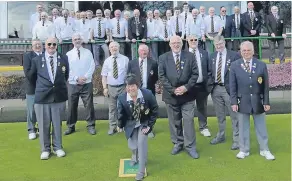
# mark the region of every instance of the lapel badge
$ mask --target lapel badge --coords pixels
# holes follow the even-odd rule
[[[144,28],[144,25],[142,25],[142,28]]]
[[[42,64],[42,69],[44,66],[44,64]]]
[[[255,18],[255,21],[258,21],[258,18]]]
[[[58,59],[60,59],[60,55],[58,55]]]
[[[153,75],[154,73],[152,69],[150,72],[150,75]]]
[[[43,56],[42,58],[42,62],[45,62],[45,58]]]
[[[262,77],[258,77],[258,83],[261,84],[262,84]]]
[[[279,21],[282,23],[283,23],[283,20]]]
[[[66,67],[64,66],[62,66],[62,68],[63,74],[66,70]]]
[[[58,60],[58,66],[60,66],[60,62]]]
[[[146,109],[145,114],[146,115],[148,115],[150,110],[148,109],[150,108]]]

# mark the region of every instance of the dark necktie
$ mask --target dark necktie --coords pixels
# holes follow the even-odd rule
[[[218,83],[222,83],[221,75],[222,65],[222,52],[220,52],[219,55],[219,60],[217,70],[217,81]]]
[[[197,60],[196,53],[196,49],[193,49],[193,53],[194,55],[196,60]]]
[[[140,119],[140,98],[138,98],[134,104],[133,109],[133,113],[132,114],[135,121],[138,122]]]
[[[80,61],[80,49],[77,49],[78,57]]]
[[[101,20],[97,20],[99,21],[98,24],[98,36],[101,37]]]
[[[167,27],[167,24],[165,24],[165,30],[164,28],[165,38],[169,37],[168,36]]]
[[[137,18],[135,18],[136,26],[136,36],[137,36],[141,35],[139,33],[139,19]]]
[[[253,30],[254,22],[254,15],[252,11],[250,12],[251,26]]]
[[[118,18],[117,23],[117,34],[120,34],[120,23]]]
[[[202,18],[204,18],[204,14],[202,14]]]
[[[211,20],[211,33],[214,33],[214,17],[212,15]]]
[[[43,21],[42,21],[42,25],[43,27],[45,22]]]
[[[236,17],[237,16],[236,22],[237,22],[236,28],[239,29],[239,15],[237,13]]]
[[[278,20],[278,18],[277,14],[274,14],[275,19]]]
[[[179,54],[177,54],[176,57],[176,68],[178,75],[180,72],[180,63]]]
[[[85,20],[83,20],[83,24],[85,24]]]
[[[178,15],[176,18],[176,33],[179,33],[179,24]]]
[[[194,24],[196,24],[196,17],[194,17]]]
[[[249,66],[250,61],[246,61],[245,65],[246,69],[246,70],[249,74],[251,72],[250,69],[250,64]]]
[[[53,56],[49,56],[51,69],[53,78],[53,80],[55,76],[54,73],[55,73],[54,68],[54,60]]]
[[[65,22],[66,26],[67,24],[67,18],[64,18]]]
[[[39,13],[39,21],[41,21],[41,13]]]
[[[113,67],[113,76],[116,80],[118,77],[118,68],[117,61],[117,57],[112,57],[114,58]]]
[[[187,19],[187,12],[185,12],[185,23]]]
[[[144,61],[145,60],[141,59],[140,65],[139,69],[140,67],[140,72],[141,78],[140,76],[141,84],[141,88],[143,85],[143,65]]]

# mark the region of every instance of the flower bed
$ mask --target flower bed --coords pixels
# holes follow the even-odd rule
[[[17,75],[14,75],[10,76],[0,76],[0,99],[21,99],[25,98],[25,78],[22,76]],[[290,63],[286,63],[278,65],[278,64],[274,65],[270,65],[268,69],[269,77],[270,90],[291,90],[291,61]],[[98,68],[95,72],[93,77],[94,95],[97,96],[103,95],[102,83],[100,74],[101,72],[101,68]],[[162,87],[160,81],[156,84],[156,90],[157,94],[161,94],[162,90]]]

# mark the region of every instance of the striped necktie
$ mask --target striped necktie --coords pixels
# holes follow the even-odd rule
[[[120,23],[118,18],[117,23],[117,34],[120,34]]]
[[[113,76],[116,80],[118,77],[118,68],[117,61],[117,57],[113,57],[114,60],[113,65]]]
[[[180,72],[180,63],[179,54],[176,54],[176,68],[178,75]]]
[[[214,17],[212,15],[211,20],[211,33],[214,33]]]
[[[179,33],[179,24],[178,15],[176,18],[176,33]]]
[[[98,36],[101,37],[101,20],[97,20],[99,21],[98,24]]]
[[[49,56],[51,69],[53,78],[53,80],[55,76],[54,73],[55,75],[54,66],[54,57],[53,56]]]
[[[251,72],[250,67],[249,63],[250,65],[250,61],[246,61],[245,64],[246,70],[249,74]]]
[[[145,60],[141,59],[140,66],[139,65],[140,71],[140,72],[141,78],[140,76],[141,84],[141,88],[143,85],[143,65],[144,61]]]
[[[218,83],[222,83],[221,75],[222,65],[222,52],[220,52],[219,55],[219,60],[217,70],[217,81]]]

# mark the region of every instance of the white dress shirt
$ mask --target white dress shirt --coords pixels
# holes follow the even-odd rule
[[[34,27],[39,20],[40,22],[40,13],[36,12],[37,13],[32,14],[30,18],[30,32],[32,33]]]
[[[48,71],[49,76],[52,83],[54,83],[55,78],[57,70],[57,52],[56,52],[52,55],[51,55],[47,52],[45,52],[45,58]],[[54,76],[53,76],[50,62],[50,58],[48,57],[53,56],[54,68]]]
[[[75,19],[74,19],[70,17],[67,18],[67,23],[66,25],[64,17],[60,17],[55,23],[56,29],[56,35],[58,39],[64,40],[68,40],[72,39],[72,35],[76,32],[76,28]]]
[[[143,62],[143,76],[142,74],[143,83],[142,87],[145,88],[147,88],[147,78],[148,80],[147,73],[147,58],[145,58]],[[143,59],[139,58],[139,69],[140,71],[141,60]]]
[[[225,47],[222,53],[222,60],[221,75],[221,80],[224,85],[225,68],[226,61],[226,57],[227,51]],[[220,55],[219,54],[221,53],[217,52],[216,63],[216,72],[215,81],[217,84],[217,75],[219,60]]]
[[[143,99],[143,95],[140,89],[138,89],[137,100],[139,97],[140,101]],[[127,101],[133,101],[133,100],[129,94],[127,92]],[[138,122],[136,122],[135,128],[139,127],[141,124],[139,120]]]
[[[114,60],[113,55],[105,59],[102,69],[101,74],[102,76],[106,76],[107,78],[107,84],[112,86],[124,84],[125,82],[125,78],[127,74],[129,58],[121,54],[118,54],[117,57],[118,73],[118,77],[116,80],[113,76],[113,68]]]
[[[127,30],[128,32],[128,24],[126,20],[122,18],[119,19],[120,30],[120,34],[118,34],[117,29],[117,25],[118,19],[116,18],[114,18],[109,21],[109,26],[111,27],[109,27],[112,31],[112,36],[116,38],[124,38],[126,35]]]
[[[95,68],[95,63],[91,51],[82,47],[79,48],[80,52],[80,60],[78,56],[78,51],[76,47],[73,48],[73,49],[68,52],[67,53],[70,70],[69,75],[69,84],[77,85],[76,84],[78,83],[76,81],[78,77],[83,77],[83,76],[87,79],[86,82],[86,83],[90,83],[92,80],[92,76],[94,72]]]
[[[107,23],[109,22],[104,18],[99,19],[95,18],[92,22],[91,20],[91,28],[94,34],[94,38],[105,38],[106,34],[106,29],[109,27]],[[99,26],[99,22],[100,20],[101,32],[101,36],[98,35]]]
[[[195,35],[198,38],[200,38],[205,35],[205,25],[203,19],[198,16],[196,18],[196,23],[194,23],[194,17],[192,16],[187,19],[186,28],[186,34],[187,36],[191,35]]]
[[[91,25],[90,20],[86,19],[85,20],[83,25],[83,20],[81,19],[76,21],[77,22],[76,25],[76,31],[80,33],[86,42],[87,41],[91,38],[90,37]]]
[[[55,37],[55,27],[53,23],[49,21],[45,21],[43,27],[43,21],[38,21],[35,25],[32,32],[33,36],[31,37],[34,39],[40,39],[41,41],[45,41],[50,37]]]
[[[226,21],[226,17],[228,16],[221,16],[220,14],[219,18],[220,17],[223,29],[224,27],[225,29]]]
[[[150,23],[150,19],[147,19],[147,38],[153,37],[154,38],[158,39],[160,36],[161,31],[160,28],[161,28],[163,23],[161,19],[152,19]]]
[[[165,39],[165,26],[166,26],[167,33],[167,37],[166,38],[168,38],[172,36],[172,34],[170,26],[167,22],[165,24],[162,22],[160,29],[160,31],[159,38],[163,40]]]
[[[199,76],[197,80],[197,83],[201,83],[203,82],[203,78],[202,65],[200,53],[198,49],[198,47],[195,52],[196,56],[198,70]],[[191,48],[189,48],[189,52],[193,53],[193,49]]]
[[[215,15],[213,16],[214,26],[214,30],[215,34],[217,31],[218,33],[221,27],[222,29],[222,22],[220,18],[218,18],[220,17]],[[206,33],[211,33],[211,18],[209,14],[208,16],[207,16],[204,18],[205,30]]]
[[[176,22],[177,16],[172,16],[170,20],[170,26],[172,31],[172,35],[175,35],[176,33]],[[179,32],[182,32],[183,33],[185,22],[184,24],[185,20],[184,22],[184,17],[183,17],[179,15],[178,19],[179,25]]]
[[[183,12],[179,15],[183,17],[184,21],[184,27],[183,27],[185,31],[184,30],[184,34],[186,34],[186,23],[188,18],[191,18],[192,16],[193,15],[189,12],[187,12],[187,18],[186,20],[185,17],[186,12]]]

